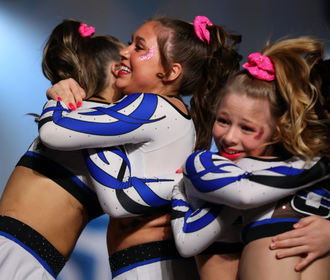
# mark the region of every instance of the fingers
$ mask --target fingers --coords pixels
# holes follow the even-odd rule
[[[283,233],[273,237],[272,240],[274,242],[276,242],[286,240],[303,236],[304,233],[302,229],[293,229],[293,230]]]
[[[52,86],[51,88],[50,88],[46,91],[46,95],[48,99],[50,99],[60,101],[62,100],[56,92]]]
[[[176,169],[176,173],[183,173],[183,166],[181,167],[177,170]]]
[[[276,257],[279,259],[289,257],[300,255],[306,253],[307,249],[308,250],[307,246],[296,246],[298,247],[294,247],[283,250],[278,250],[280,251],[276,252]]]
[[[311,253],[307,255],[306,258],[302,259],[302,261],[295,266],[295,270],[298,271],[299,271],[308,265],[313,261],[316,259],[316,255],[315,255]]]
[[[315,221],[319,219],[323,219],[321,217],[315,216],[307,216],[309,217],[305,217],[299,220],[299,222],[297,222],[294,226],[294,228],[298,229],[299,228],[305,227],[309,225]]]
[[[85,91],[81,88],[77,82],[71,78],[70,79],[64,80],[61,81],[54,85],[49,89],[47,91],[47,97],[55,100],[62,101],[64,102],[69,109],[74,110],[82,105],[83,100],[86,96],[86,95]]]
[[[277,249],[292,248],[293,247],[305,245],[305,241],[304,237],[294,236],[296,237],[288,238],[287,238],[283,240],[276,241],[270,244],[270,249],[275,250],[273,249]]]
[[[304,254],[306,254],[307,249],[308,250],[307,246],[299,246],[301,247],[296,247],[277,252],[276,255],[277,258],[280,259],[288,257],[297,256]],[[305,258],[304,258],[295,266],[295,270],[298,271],[304,268],[305,267],[317,258],[317,254],[312,252],[311,252],[307,254]]]

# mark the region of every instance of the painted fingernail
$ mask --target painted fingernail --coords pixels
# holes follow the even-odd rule
[[[58,102],[59,101],[62,101],[62,98],[61,97],[57,97]]]
[[[69,108],[72,109],[76,107],[71,103],[69,103]]]
[[[77,104],[77,107],[81,107],[82,106],[82,102],[79,101]]]

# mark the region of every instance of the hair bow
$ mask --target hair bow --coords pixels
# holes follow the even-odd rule
[[[259,53],[253,53],[248,56],[248,62],[244,63],[242,67],[248,70],[251,75],[256,78],[262,80],[269,81],[273,81],[275,78],[275,69],[274,65],[270,59],[266,56],[264,56]]]
[[[95,28],[91,26],[90,27],[86,24],[82,23],[81,24],[78,30],[82,37],[86,37],[91,36],[95,33]]]
[[[195,20],[194,21],[194,29],[196,34],[199,38],[200,40],[204,41],[204,39],[206,39],[208,44],[209,44],[210,38],[210,34],[208,30],[206,28],[207,26],[211,26],[212,24],[212,23],[207,17],[203,16],[196,16]]]

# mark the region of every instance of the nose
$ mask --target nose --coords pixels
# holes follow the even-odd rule
[[[223,136],[222,138],[223,146],[227,146],[228,147],[233,146],[238,144],[239,138],[239,131],[235,130],[235,128],[231,127],[230,127]]]
[[[129,49],[128,51],[129,46],[119,52],[119,55],[123,58],[124,58],[128,59],[129,55]]]

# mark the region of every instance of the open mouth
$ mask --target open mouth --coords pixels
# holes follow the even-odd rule
[[[231,150],[231,149],[229,150],[225,148],[221,147],[221,152],[222,156],[228,159],[233,160],[237,158],[243,154],[244,154],[244,151]]]
[[[232,155],[240,153],[238,154],[240,154],[243,152],[241,151],[230,150],[223,148],[221,149],[226,153]]]
[[[129,67],[122,65],[120,65],[119,68],[119,72],[126,74],[127,74],[131,73],[131,69]]]

